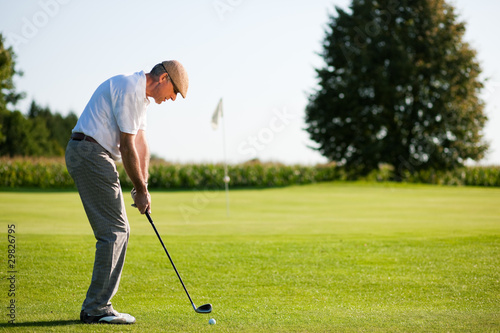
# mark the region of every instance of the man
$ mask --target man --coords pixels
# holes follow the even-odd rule
[[[80,320],[86,323],[130,324],[135,322],[135,317],[114,310],[110,301],[117,291],[124,262],[130,230],[115,162],[121,159],[125,169],[134,186],[133,195],[134,202],[141,214],[151,210],[151,198],[147,188],[149,157],[149,150],[145,134],[146,126],[146,109],[149,104],[149,98],[153,98],[158,105],[167,100],[175,101],[178,93],[185,99],[188,87],[188,77],[184,68],[177,60],[159,62],[147,75],[143,71],[128,75],[120,75],[110,78],[99,86],[92,96],[74,128],[66,150],[66,162],[68,170],[76,185],[89,221],[97,241],[92,279],[81,309]]]

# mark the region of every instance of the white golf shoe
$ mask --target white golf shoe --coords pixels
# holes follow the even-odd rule
[[[87,314],[82,310],[80,314],[80,319],[82,322],[91,324],[94,323],[120,324],[131,324],[135,323],[136,319],[132,315],[124,313],[118,313],[117,311],[113,311],[105,314],[96,316],[92,316]]]

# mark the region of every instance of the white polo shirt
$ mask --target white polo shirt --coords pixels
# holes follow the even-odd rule
[[[80,132],[95,139],[101,146],[111,153],[113,159],[117,161],[121,159],[120,146],[120,132],[135,134],[140,130],[146,130],[146,109],[150,102],[146,96],[146,76],[143,70],[130,75],[119,75],[111,78],[102,83],[96,90],[85,108],[72,132]]]

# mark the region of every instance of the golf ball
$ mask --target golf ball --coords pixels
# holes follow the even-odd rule
[[[212,319],[209,320],[209,324],[212,325],[216,324],[216,320],[212,318]]]

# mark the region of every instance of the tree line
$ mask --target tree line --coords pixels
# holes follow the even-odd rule
[[[480,76],[482,71],[474,50],[464,39],[466,25],[459,18],[454,7],[445,0],[371,0],[352,0],[348,11],[335,7],[336,13],[330,15],[320,53],[325,64],[317,69],[317,85],[309,95],[305,113],[306,130],[320,153],[331,161],[349,171],[351,178],[361,177],[385,165],[391,166],[396,179],[403,179],[406,173],[415,174],[429,170],[457,170],[471,160],[477,161],[483,158],[489,147],[483,132],[487,119],[484,109],[484,102],[479,96],[483,86]],[[78,119],[73,113],[63,117],[32,102],[29,112],[25,115],[15,109],[16,102],[24,96],[15,90],[12,80],[13,75],[22,75],[15,70],[14,55],[11,48],[5,48],[0,33],[0,156],[44,156],[63,155],[69,132]]]
[[[58,113],[54,113],[47,107],[43,107],[32,101],[28,111],[24,114],[16,108],[19,101],[24,98],[25,94],[16,91],[13,81],[14,75],[23,75],[15,67],[15,56],[12,48],[5,48],[3,35],[0,33],[0,156],[63,156],[70,132],[77,122],[77,116],[73,113],[64,116]]]
[[[53,114],[48,107],[41,107],[32,101],[28,114],[26,116],[17,110],[12,111],[5,109],[0,109],[0,156],[63,156],[64,154],[71,130],[75,125],[78,118],[74,113],[64,116],[58,113]]]

